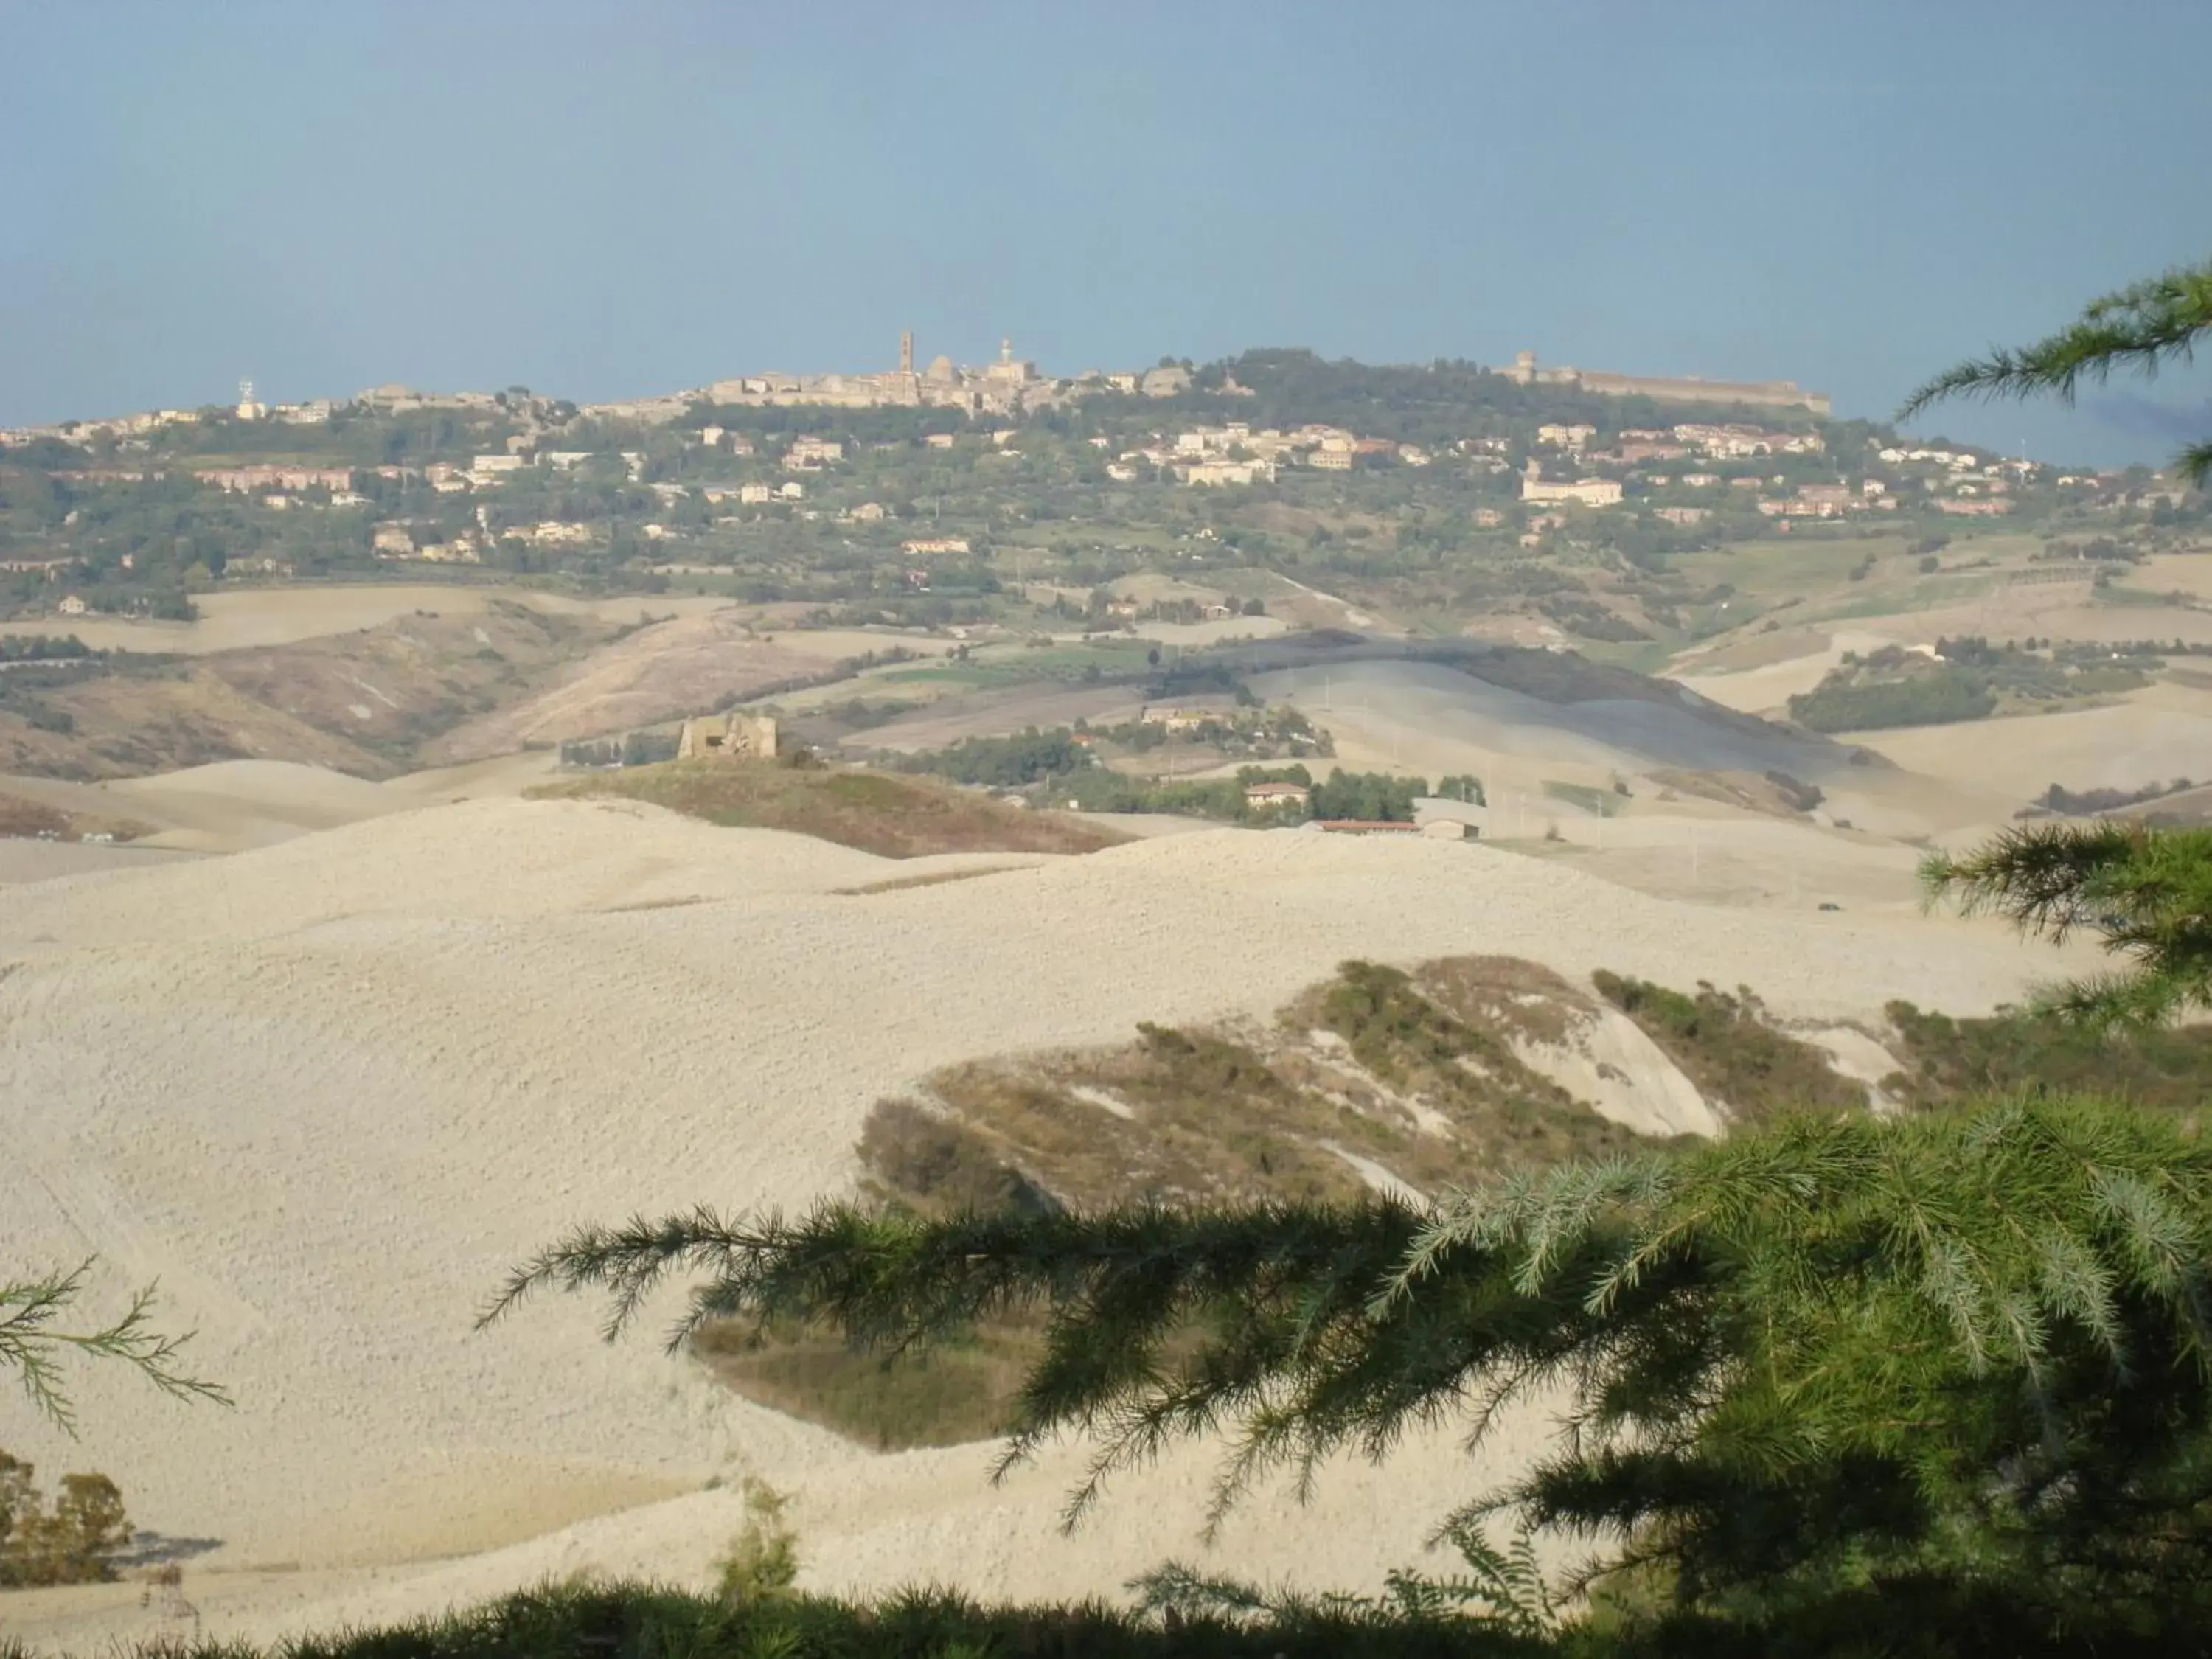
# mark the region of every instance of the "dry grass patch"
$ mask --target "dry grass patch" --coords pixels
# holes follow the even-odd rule
[[[828,1427],[862,1444],[881,1450],[958,1444],[992,1438],[1006,1430],[1010,1405],[1039,1346],[1033,1333],[1011,1326],[984,1326],[969,1336],[939,1344],[925,1352],[893,1358],[860,1353],[835,1334],[793,1329],[758,1333],[726,1323],[702,1330],[693,1346],[718,1378],[733,1391],[755,1402]]]
[[[456,725],[521,698],[607,629],[584,620],[544,616],[514,603],[470,601],[465,616],[416,611],[363,630],[176,659],[135,655],[107,659],[38,696],[47,719],[35,726],[20,712],[0,711],[0,771],[88,781],[152,775],[234,758],[283,759],[375,779],[416,769],[431,743]]]
[[[1523,958],[1497,956],[1472,956],[1435,960],[1418,966],[1412,975],[1423,994],[1462,1022],[1490,1029],[1516,1041],[1555,1045],[1566,1042],[1576,1018],[1593,1007],[1593,1000],[1549,968]]]
[[[106,835],[121,842],[151,833],[150,826],[125,817],[107,817],[69,811],[11,794],[0,793],[0,837],[40,838],[74,840],[88,836]]]
[[[1147,1197],[1176,1203],[1358,1196],[1369,1182],[1342,1154],[1353,1152],[1424,1193],[1471,1182],[1493,1171],[1621,1150],[1638,1140],[1526,1061],[1523,1050],[1562,1044],[1595,1004],[1549,969],[1513,957],[1439,959],[1410,971],[1358,961],[1296,998],[1273,1023],[1187,1028],[1144,1024],[1127,1045],[961,1063],[927,1079],[927,1102],[887,1101],[878,1104],[859,1146],[862,1163],[880,1198],[929,1209],[1004,1201],[1041,1201],[1084,1207]]]
[[[1820,790],[1778,771],[1763,775],[1741,771],[1700,771],[1662,767],[1649,775],[1655,784],[1684,796],[1709,800],[1780,818],[1799,818],[1820,803]]]
[[[1432,962],[1412,972],[1354,961],[1298,998],[1273,1023],[1191,1028],[1144,1024],[1127,1045],[963,1062],[931,1075],[923,1098],[886,1098],[871,1112],[858,1146],[865,1189],[878,1202],[930,1212],[1006,1206],[1091,1208],[1147,1197],[1166,1203],[1250,1202],[1270,1199],[1357,1200],[1372,1190],[1368,1165],[1402,1185],[1431,1194],[1505,1170],[1628,1149],[1640,1139],[1542,1075],[1517,1050],[1565,1042],[1593,1000],[1541,966],[1510,957],[1466,957]],[[724,1381],[746,1396],[878,1446],[947,1443],[996,1431],[1032,1336],[1012,1322],[985,1330],[973,1346],[890,1364],[808,1331],[716,1330],[702,1346]]]
[[[1693,995],[1600,970],[1594,977],[1598,991],[1645,1031],[1712,1103],[1734,1121],[1755,1123],[1794,1109],[1862,1111],[1869,1107],[1866,1087],[1836,1073],[1826,1051],[1781,1029],[1751,988],[1741,986],[1733,995],[1701,981]]]
[[[951,852],[1086,853],[1119,843],[1123,837],[1069,817],[1012,807],[987,796],[921,779],[869,770],[719,762],[673,762],[605,773],[540,787],[528,793],[535,798],[616,798],[642,800],[720,825],[775,830],[814,836],[885,857],[902,858]]]

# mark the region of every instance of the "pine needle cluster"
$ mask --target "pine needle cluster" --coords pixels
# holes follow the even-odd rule
[[[2091,301],[2077,321],[2027,348],[1994,349],[1988,356],[1960,363],[1916,390],[1899,411],[1898,420],[1907,420],[1937,402],[1960,395],[1995,399],[2050,394],[2070,404],[2083,380],[2101,384],[2117,369],[2154,376],[2162,367],[2191,361],[2197,344],[2212,330],[2212,262],[2177,269]],[[2212,440],[2189,446],[2177,459],[2177,470],[2191,483],[2203,487],[2212,476]]]
[[[2151,1026],[2194,1008],[2212,1007],[2212,829],[2151,829],[2130,821],[2100,820],[2084,824],[2039,824],[2012,828],[1966,854],[1932,856],[1922,865],[1921,879],[1931,901],[1950,898],[1967,915],[1994,914],[2013,921],[2024,931],[2062,943],[2079,930],[2087,929],[2124,965],[2112,973],[2061,985],[2043,999],[2050,1011],[2093,1027]]]
[[[1414,1431],[1458,1423],[1478,1442],[1508,1406],[1538,1398],[1566,1413],[1565,1431],[1534,1468],[1443,1520],[1447,1531],[1500,1513],[1597,1545],[1599,1569],[1659,1574],[1675,1606],[1708,1609],[1863,1590],[1869,1583],[1933,1578],[2001,1587],[2022,1607],[2133,1608],[2154,1622],[2205,1598],[2212,1565],[2212,1154],[2163,1121],[2092,1101],[2039,1099],[1887,1122],[1857,1116],[1798,1120],[1705,1148],[1613,1160],[1513,1179],[1423,1211],[1391,1202],[916,1218],[827,1204],[799,1220],[692,1214],[576,1233],[516,1273],[487,1320],[544,1286],[610,1292],[611,1338],[672,1273],[702,1273],[672,1342],[712,1319],[820,1320],[889,1357],[1015,1313],[1042,1317],[1045,1346],[1019,1397],[1008,1463],[1069,1432],[1089,1438],[1094,1455],[1066,1514],[1072,1526],[1108,1480],[1185,1437],[1225,1437],[1217,1507],[1283,1471],[1304,1489],[1334,1452],[1382,1455]]]
[[[150,1285],[136,1291],[124,1313],[106,1325],[92,1330],[70,1330],[58,1324],[80,1295],[93,1263],[89,1259],[70,1270],[19,1281],[0,1281],[0,1371],[14,1370],[33,1409],[73,1436],[76,1422],[74,1405],[63,1381],[62,1361],[66,1356],[120,1361],[171,1397],[229,1402],[221,1386],[192,1377],[181,1367],[181,1356],[192,1334],[166,1335],[150,1323],[157,1288]]]

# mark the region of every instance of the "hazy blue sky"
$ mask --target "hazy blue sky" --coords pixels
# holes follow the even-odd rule
[[[1373,361],[1541,356],[1623,371],[1792,379],[1832,392],[1838,413],[1885,415],[1914,382],[1964,354],[2044,332],[2100,290],[2206,252],[2212,112],[2203,97],[2203,0],[1524,3],[1095,0],[653,3],[0,0],[0,422],[223,399],[243,374],[274,399],[343,394],[387,380],[448,389],[519,384],[586,399],[670,389],[747,370],[888,367],[904,325],[922,353],[979,360],[1010,333],[1020,353],[1059,373],[1291,343]],[[2083,460],[2161,456],[2212,413],[2202,371],[2081,410],[1944,413],[1929,428]]]

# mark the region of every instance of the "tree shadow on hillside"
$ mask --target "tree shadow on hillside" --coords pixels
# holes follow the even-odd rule
[[[216,1538],[179,1536],[140,1528],[134,1533],[131,1544],[109,1558],[112,1565],[123,1571],[185,1561],[221,1549],[225,1540]]]

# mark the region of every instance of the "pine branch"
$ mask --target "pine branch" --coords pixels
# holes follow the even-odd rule
[[[1914,391],[1894,417],[1905,422],[1938,402],[1962,396],[1988,401],[2049,394],[2071,404],[2083,380],[2102,385],[2118,370],[2154,378],[2166,365],[2191,362],[2199,342],[2212,330],[2212,263],[2177,269],[2090,302],[2077,322],[2024,349],[1994,349],[1988,356],[1960,363]],[[2191,445],[2177,458],[2176,469],[2186,482],[2203,488],[2212,477],[2212,442]]]
[[[2199,337],[2212,330],[2212,264],[2169,272],[2091,302],[2079,321],[2042,340],[2019,349],[1996,349],[1989,356],[1955,366],[1915,391],[1899,410],[1897,420],[1907,421],[1934,404],[1957,396],[2011,400],[2046,392],[2070,404],[2083,379],[2101,384],[2117,369],[2154,376],[2164,364],[2191,360]]]
[[[1109,1480],[1183,1440],[1226,1437],[1213,1520],[1265,1478],[1283,1474],[1304,1497],[1333,1452],[1382,1456],[1414,1431],[1492,1419],[1509,1401],[1543,1395],[1562,1428],[1549,1455],[1459,1516],[1513,1511],[1522,1523],[1635,1548],[1657,1528],[1687,1581],[1712,1587],[1888,1560],[1905,1570],[1971,1536],[1990,1560],[2040,1561],[2130,1504],[2137,1531],[2180,1523],[2212,1474],[2212,1150],[2162,1122],[2092,1103],[2025,1098],[1954,1116],[1797,1119],[1714,1145],[1504,1183],[1423,1214],[1397,1205],[1275,1205],[1181,1212],[1141,1205],[1089,1214],[968,1214],[927,1221],[825,1205],[799,1220],[690,1214],[575,1234],[515,1275],[487,1319],[544,1286],[605,1295],[611,1333],[635,1321],[652,1289],[696,1272],[682,1331],[707,1318],[815,1321],[892,1352],[1014,1312],[1042,1319],[1042,1350],[1018,1395],[1003,1468],[1062,1434],[1088,1438],[1091,1460],[1064,1517],[1075,1526]],[[2038,1566],[2014,1584],[2040,1594]]]
[[[74,1437],[77,1423],[74,1404],[64,1385],[60,1360],[64,1353],[122,1361],[164,1394],[177,1399],[199,1399],[228,1405],[231,1399],[221,1386],[190,1376],[181,1366],[181,1354],[193,1334],[169,1336],[152,1329],[150,1322],[159,1288],[152,1284],[135,1292],[125,1312],[107,1326],[89,1331],[57,1329],[55,1323],[76,1300],[94,1261],[90,1257],[73,1269],[32,1280],[0,1283],[0,1368],[13,1366],[34,1410]]]
[[[1919,872],[1929,902],[1949,897],[1966,915],[1992,914],[2009,919],[2023,931],[2062,943],[2081,927],[2097,933],[2107,951],[2130,962],[2121,973],[2074,981],[2044,994],[2040,1006],[2062,1017],[2095,1028],[2154,1025],[2192,1006],[2212,1006],[2212,830],[2154,830],[2130,822],[2102,820],[2088,824],[2042,824],[2008,830],[1971,854],[1930,856]]]
[[[2181,452],[2176,461],[2177,471],[2186,482],[2200,489],[2212,488],[2212,440],[2189,446]]]
[[[2095,918],[2106,878],[2124,868],[2142,850],[2147,832],[2140,826],[2102,819],[2091,824],[2040,824],[2008,828],[1972,852],[1960,855],[1936,854],[1922,861],[1918,877],[1929,902],[1948,897],[1964,915],[1999,915],[2015,922],[2023,931],[2048,936],[2062,945],[2074,929]]]

